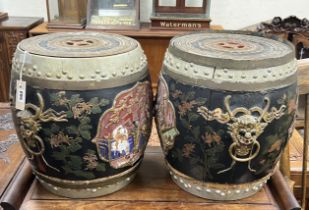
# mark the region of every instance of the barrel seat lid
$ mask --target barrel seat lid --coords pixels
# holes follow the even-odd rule
[[[131,38],[116,34],[103,33],[93,32],[65,32],[61,33],[56,33],[38,36],[23,40],[19,45],[20,49],[29,53],[44,56],[56,57],[69,58],[79,58],[102,57],[111,56],[119,54],[127,53],[135,49],[139,46],[137,41]]]
[[[27,81],[29,85],[39,87],[43,86],[52,89],[60,89],[75,90],[94,89],[109,88],[121,86],[132,83],[144,78],[148,75],[147,66],[147,60],[139,43],[135,40],[131,38],[116,34],[96,32],[61,32],[32,37],[19,43],[13,60],[12,71],[14,77],[20,74],[22,68],[23,79]]]
[[[265,37],[257,33],[237,31],[208,31],[206,32],[190,33],[173,38],[170,43],[169,52],[177,57],[182,59],[188,62],[192,62],[200,65],[211,66],[220,68],[241,69],[249,69],[264,68],[282,65],[287,63],[294,59],[294,49],[292,45],[286,41],[281,40],[274,36]]]
[[[297,77],[297,63],[295,58],[294,47],[290,42],[282,40],[278,37],[243,31],[203,31],[199,32],[193,32],[174,37],[171,41],[164,60],[163,72],[183,83],[215,89],[238,91],[259,91],[284,87],[296,83]]]

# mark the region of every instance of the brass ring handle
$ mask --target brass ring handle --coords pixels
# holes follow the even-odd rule
[[[25,142],[25,140],[20,141],[23,143],[23,144],[26,150],[32,155],[39,156],[39,155],[43,155],[43,154],[45,150],[45,146],[42,139],[39,136],[35,135],[33,136],[33,140],[35,140],[39,143],[40,147],[38,152],[35,151],[31,149],[29,145]]]
[[[239,158],[234,155],[233,152],[234,147],[237,145],[235,141],[229,148],[229,153],[232,159],[238,162],[247,162],[255,158],[258,154],[260,150],[260,145],[258,141],[255,141],[252,148],[252,150],[255,144],[257,147],[257,148],[254,154],[253,153],[250,157],[246,158]]]

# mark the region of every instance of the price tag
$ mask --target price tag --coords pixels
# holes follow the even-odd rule
[[[16,99],[15,108],[19,110],[23,110],[25,109],[26,97],[26,82],[22,80],[23,73],[23,69],[26,62],[27,64],[31,63],[31,57],[26,55],[29,53],[26,51],[20,56],[21,62],[21,66],[19,70],[19,80],[17,80],[16,85]]]
[[[24,110],[25,109],[26,95],[26,82],[21,80],[17,80],[16,85],[16,106],[15,104],[16,109],[20,110]]]

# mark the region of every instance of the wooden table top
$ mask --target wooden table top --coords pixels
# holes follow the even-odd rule
[[[9,16],[8,18],[1,21],[0,22],[0,31],[3,30],[27,30],[38,24],[43,22],[43,18],[33,17],[19,17]]]
[[[170,38],[177,35],[184,33],[188,33],[188,31],[170,30],[154,30],[150,29],[149,24],[147,23],[142,24],[140,30],[117,30],[89,29],[48,29],[47,26],[47,22],[45,22],[35,27],[29,32],[30,36],[38,35],[43,34],[57,32],[62,32],[83,31],[103,31],[112,33],[116,33],[128,36],[135,37],[161,37]],[[222,30],[223,28],[222,26],[218,25],[211,25],[210,29],[215,30]]]
[[[237,201],[229,202],[222,202],[203,199],[192,195],[182,190],[173,183],[165,166],[163,155],[159,147],[151,147],[147,149],[144,161],[139,169],[135,180],[129,185],[123,189],[115,193],[109,195],[91,199],[80,200],[76,199],[72,200],[54,195],[45,190],[37,181],[33,182],[29,191],[21,207],[22,210],[55,209],[59,210],[76,209],[109,209],[113,210],[128,209],[145,209],[149,210],[162,209],[191,209],[195,208],[220,210],[227,209],[231,210],[236,209],[266,210],[279,209],[279,208],[267,185],[254,196]]]

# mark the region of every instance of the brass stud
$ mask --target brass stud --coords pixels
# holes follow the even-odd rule
[[[100,74],[101,72],[101,70],[97,69],[95,72],[96,74]]]
[[[68,72],[67,71],[63,69],[62,72],[65,76]]]
[[[86,77],[82,74],[80,75],[79,76],[80,79],[84,79]]]
[[[185,71],[188,71],[189,67],[188,64],[184,67]]]
[[[241,78],[244,79],[247,77],[245,75],[241,75]]]
[[[101,75],[102,78],[104,78],[108,76],[104,73],[102,74]]]
[[[61,74],[58,73],[56,76],[59,80],[61,78]]]
[[[67,77],[70,81],[71,79],[72,81],[73,77],[72,75],[68,75]]]
[[[51,73],[49,72],[47,73],[46,74],[46,75],[48,78],[51,77]]]
[[[40,77],[41,77],[42,73],[41,72],[37,72],[37,76]]]
[[[37,70],[37,66],[35,64],[32,69],[34,70],[32,71],[36,71]]]
[[[118,73],[114,72],[111,74],[115,77],[118,75],[116,74]]]
[[[93,73],[91,76],[92,79],[95,79],[96,77],[95,73],[94,75]]]
[[[132,73],[134,70],[134,68],[132,66],[130,70]]]

